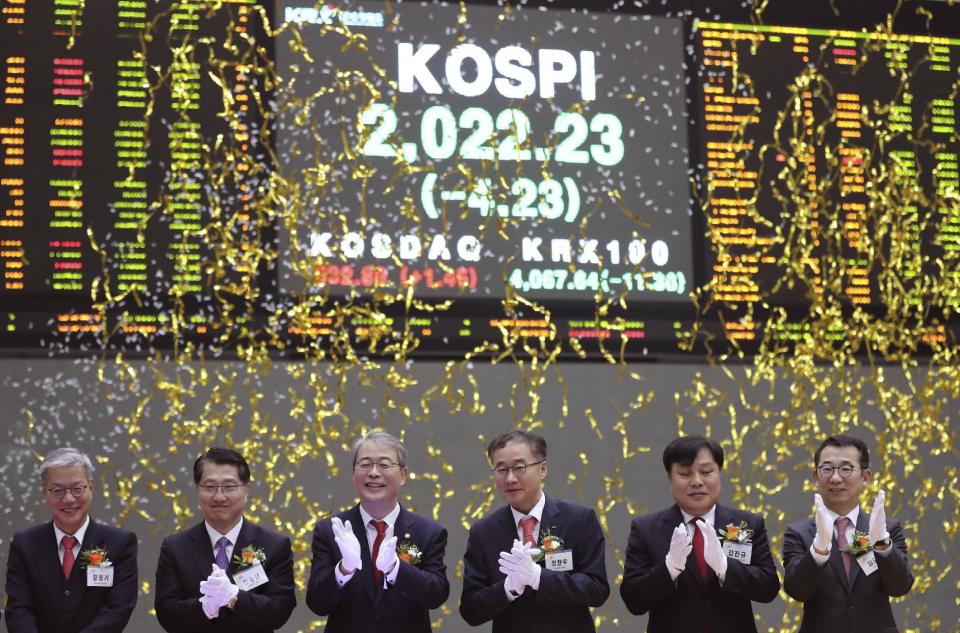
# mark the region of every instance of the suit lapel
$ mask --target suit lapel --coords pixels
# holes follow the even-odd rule
[[[202,520],[198,525],[194,526],[191,530],[190,538],[191,542],[191,557],[196,567],[199,579],[206,579],[211,573],[214,562],[213,546],[211,544],[209,535],[206,529],[205,523]]]
[[[869,533],[869,514],[861,510],[858,515],[858,519],[855,528],[856,531],[860,531],[865,533]],[[849,590],[852,591],[855,583],[862,574],[862,571],[855,557],[852,561],[850,578],[849,579]]]
[[[539,532],[539,540],[542,541],[545,532],[549,530],[551,534],[558,536],[563,540],[562,529],[563,529],[559,506],[553,497],[546,496]]]
[[[401,506],[393,532],[393,536],[397,537],[397,541],[398,545],[402,543],[415,541],[414,526],[411,515]]]
[[[366,527],[359,509],[359,504],[348,513],[347,519],[351,522],[351,526],[358,541],[361,545],[361,556],[362,568],[354,573],[361,575],[359,579],[362,583],[369,597],[371,604],[376,604],[378,597],[378,592],[374,582],[374,564],[371,558],[372,544],[368,539]]]
[[[256,545],[255,541],[260,528],[245,518],[233,549],[233,555],[228,564],[227,572],[230,577],[239,570],[239,565],[233,562],[233,558],[240,556],[241,550],[250,545]]]
[[[35,549],[40,567],[45,579],[44,584],[50,599],[48,604],[57,605],[54,609],[57,618],[62,622],[62,603],[66,586],[66,579],[64,578],[62,564],[59,558],[59,547],[53,525],[52,520],[41,533],[41,541],[37,543]]]

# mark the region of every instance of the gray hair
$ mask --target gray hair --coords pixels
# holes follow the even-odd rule
[[[407,460],[407,451],[403,443],[393,435],[382,431],[371,431],[354,441],[352,448],[352,463],[355,468],[356,465],[358,452],[362,444],[368,441],[387,446],[395,449],[400,467],[405,469]]]
[[[84,467],[86,474],[86,479],[91,480],[93,476],[94,470],[92,463],[88,456],[84,453],[74,448],[58,448],[48,453],[40,465],[39,472],[42,483],[46,484],[48,472],[52,469],[58,468]]]

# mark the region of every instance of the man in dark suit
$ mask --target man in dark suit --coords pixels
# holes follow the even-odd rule
[[[296,603],[294,590],[293,557],[289,538],[256,525],[242,517],[249,489],[250,470],[246,460],[235,450],[213,447],[194,462],[194,477],[204,521],[163,540],[156,573],[155,607],[159,623],[169,633],[182,633],[228,629],[233,633],[265,633],[280,628],[288,619]]]
[[[360,500],[359,505],[328,520],[318,520],[313,534],[311,571],[305,600],[312,611],[328,618],[325,631],[349,633],[387,631],[391,633],[429,633],[431,629],[429,610],[439,608],[450,595],[444,560],[448,532],[435,521],[408,512],[398,504],[399,491],[407,477],[407,452],[403,444],[389,433],[371,432],[354,442],[352,458],[353,483]]]
[[[861,493],[872,477],[867,446],[860,438],[841,434],[829,437],[821,443],[815,454],[813,475],[819,492],[815,497],[815,517],[788,526],[783,542],[784,586],[787,594],[804,604],[800,633],[896,633],[898,629],[889,602],[889,597],[904,596],[913,585],[903,531],[899,523],[886,518],[884,491],[879,491],[870,515],[859,510]]]
[[[487,451],[497,489],[508,505],[489,514],[471,527],[465,556],[464,581],[459,610],[466,622],[474,626],[493,620],[493,633],[527,633],[538,631],[581,633],[595,630],[589,607],[600,607],[609,595],[604,559],[605,538],[595,511],[545,495],[542,489],[547,472],[547,447],[544,439],[532,433],[517,430],[504,433],[491,442]]]
[[[43,495],[53,521],[16,533],[11,543],[7,566],[6,592],[8,597],[6,610],[7,628],[10,633],[73,633],[82,631],[119,632],[124,629],[136,604],[138,589],[137,562],[137,539],[134,533],[94,522],[88,514],[93,492],[93,466],[86,455],[72,448],[60,448],[47,455],[40,467]]]
[[[780,586],[763,521],[760,516],[718,504],[724,455],[719,443],[698,435],[675,439],[663,451],[663,460],[675,505],[663,511],[632,520],[620,593],[630,613],[639,615],[650,612],[647,631],[654,633],[742,633],[757,632],[751,601],[770,602],[777,596]]]

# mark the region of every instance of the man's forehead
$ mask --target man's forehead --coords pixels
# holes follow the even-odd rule
[[[358,459],[363,457],[374,458],[384,457],[397,458],[397,452],[394,447],[371,440],[365,440],[359,448],[357,455]]]

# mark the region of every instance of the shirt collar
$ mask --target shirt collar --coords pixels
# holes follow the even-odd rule
[[[716,503],[714,505],[709,511],[702,515],[699,517],[710,526],[715,526]],[[688,524],[694,519],[695,515],[689,514],[681,508],[681,512],[683,517],[684,523]]]
[[[836,520],[841,516],[845,516],[851,520],[853,526],[856,527],[859,516],[860,510],[859,506],[855,506],[852,510],[845,515],[840,515],[827,508],[824,506],[828,517],[831,523],[835,524]]]
[[[394,527],[400,511],[400,506],[398,503],[391,512],[381,519],[386,523],[388,529]],[[359,507],[362,520],[365,527],[369,527],[372,520],[375,518],[371,515],[360,505]]]
[[[538,526],[542,521],[542,515],[545,505],[545,493],[541,489],[539,500],[531,510],[530,512],[525,514],[520,512],[511,506],[510,507],[512,513],[515,526],[519,526],[519,521],[525,517],[530,516],[534,517],[537,521]]]
[[[88,514],[82,526],[72,535],[77,539],[77,545],[80,545],[83,541],[85,534],[90,522],[90,518]],[[61,544],[63,537],[69,535],[58,528],[54,521],[54,526],[56,541],[58,548]]]
[[[241,516],[237,524],[225,534],[221,534],[215,529],[205,520],[204,524],[210,540],[212,548],[216,549],[218,540],[224,536],[229,540],[231,545],[235,546],[243,524],[243,517]]]

